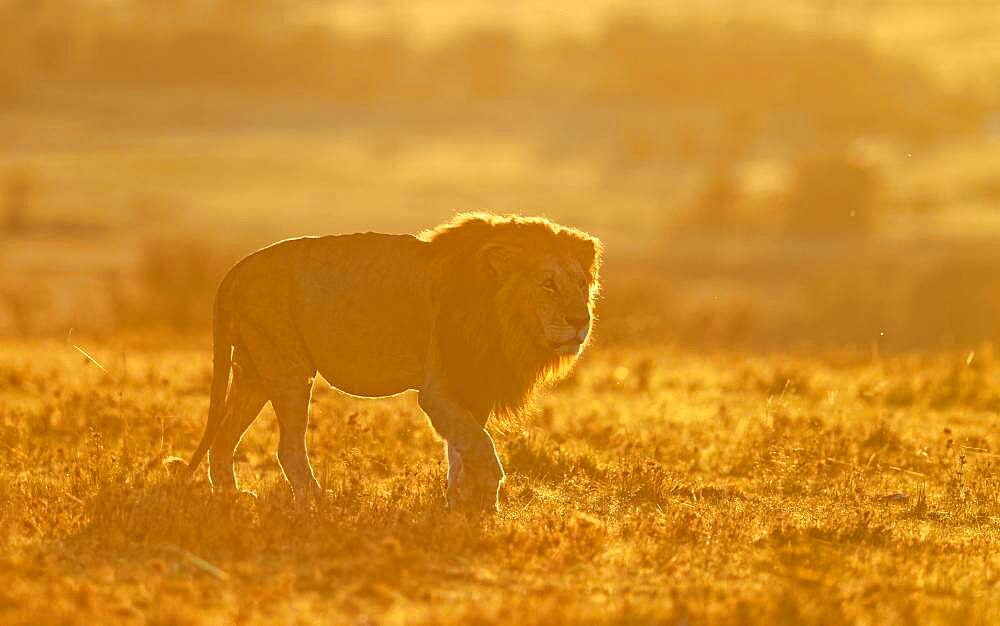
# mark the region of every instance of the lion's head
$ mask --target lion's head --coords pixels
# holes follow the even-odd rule
[[[474,213],[461,215],[451,222],[424,234],[442,261],[439,308],[436,321],[436,339],[452,389],[484,422],[490,413],[512,413],[522,407],[536,383],[564,375],[589,340],[602,246],[596,238],[574,229],[563,227],[544,219]]]

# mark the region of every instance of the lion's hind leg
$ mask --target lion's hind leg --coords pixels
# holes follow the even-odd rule
[[[218,433],[209,451],[210,471],[210,480],[215,490],[237,491],[237,484],[234,468],[234,455],[241,439],[258,415],[268,399],[263,383],[245,351],[237,347],[234,353],[234,367],[233,378],[226,404],[226,415]]]
[[[291,485],[296,499],[302,500],[320,494],[322,490],[313,472],[308,456],[306,444],[306,434],[308,425],[312,383],[312,378],[304,381],[288,381],[274,388],[272,399],[272,404],[278,417],[280,432],[279,447],[277,456],[283,472]]]
[[[322,492],[314,476],[308,457],[306,445],[306,435],[309,417],[309,407],[316,369],[301,344],[294,329],[278,323],[270,324],[259,323],[248,327],[242,337],[255,366],[267,396],[276,414],[280,430],[279,447],[277,455],[280,466],[294,493],[296,499],[302,501]]]

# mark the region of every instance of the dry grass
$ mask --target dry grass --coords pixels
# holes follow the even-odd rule
[[[352,623],[356,624],[763,623],[991,623],[1000,618],[998,597],[1000,492],[996,473],[1000,364],[991,353],[916,355],[876,361],[850,354],[826,358],[703,356],[652,349],[596,347],[569,382],[540,396],[536,415],[496,437],[509,474],[500,515],[486,519],[444,512],[441,448],[411,397],[365,402],[317,387],[310,447],[328,498],[308,511],[291,506],[272,453],[277,439],[272,414],[264,414],[241,448],[239,476],[259,499],[233,500],[211,496],[202,477],[190,485],[172,485],[160,461],[169,454],[187,455],[201,432],[210,374],[207,341],[165,341],[146,336],[91,346],[117,380],[107,377],[64,343],[5,342],[0,351],[0,623]]]
[[[616,0],[463,6],[450,0],[321,3],[265,0],[0,1],[0,624],[279,624],[887,624],[1000,623],[1000,430],[1000,362],[987,341],[997,339],[998,131],[993,31],[999,12],[938,2],[736,4],[697,0],[687,9]],[[598,341],[571,379],[540,396],[535,414],[495,433],[509,475],[500,515],[472,518],[445,512],[442,448],[411,396],[367,402],[317,387],[310,442],[326,498],[306,510],[292,504],[273,455],[278,438],[268,409],[241,448],[239,475],[257,499],[213,497],[202,475],[190,485],[171,480],[162,461],[189,454],[201,435],[210,379],[207,321],[213,292],[228,262],[284,236],[370,230],[413,233],[473,207],[544,215],[598,234],[608,247]],[[75,327],[110,376],[58,341]],[[809,358],[767,353],[823,345]]]

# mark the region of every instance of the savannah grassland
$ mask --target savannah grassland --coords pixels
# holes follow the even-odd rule
[[[971,624],[1000,623],[1000,288],[1000,141],[996,10],[987,3],[753,3],[757,10],[725,3],[514,3],[475,9],[458,2],[383,2],[71,0],[26,3],[0,0],[0,624],[279,624]],[[326,497],[304,509],[291,502],[275,458],[277,426],[267,407],[238,451],[238,476],[257,498],[214,497],[202,473],[189,483],[172,479],[162,461],[190,455],[203,429],[211,377],[209,323],[212,293],[226,267],[253,248],[293,235],[372,230],[415,232],[468,208],[543,214],[597,234],[607,247],[595,340],[570,378],[541,392],[521,420],[490,425],[508,476],[499,515],[478,518],[445,511],[443,450],[411,394],[378,401],[353,399],[316,382],[309,444]]]
[[[5,623],[336,623],[377,624],[754,623],[995,623],[998,618],[998,535],[997,422],[1000,364],[992,354],[880,358],[849,354],[823,359],[684,354],[669,350],[596,346],[571,380],[540,396],[531,418],[494,430],[508,473],[501,514],[483,519],[445,512],[442,450],[411,396],[365,402],[316,386],[310,450],[327,498],[304,511],[291,503],[273,455],[277,434],[273,413],[263,414],[239,452],[241,481],[259,497],[236,500],[211,495],[204,479],[176,485],[161,464],[166,455],[190,450],[200,434],[210,367],[203,344],[120,343],[124,356],[103,354],[115,381],[59,342],[4,342],[0,378],[4,385],[0,618]]]

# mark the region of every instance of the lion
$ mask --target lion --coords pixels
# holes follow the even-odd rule
[[[333,387],[354,396],[376,398],[416,390],[419,405],[445,443],[448,466],[446,495],[449,508],[498,509],[498,496],[505,474],[486,426],[490,416],[518,414],[539,384],[564,376],[589,342],[603,245],[596,237],[543,219],[469,212],[418,236],[369,233],[288,239],[261,249],[238,262],[222,280],[214,302],[213,369],[208,416],[204,435],[186,467],[192,473],[208,453],[210,482],[214,490],[238,490],[233,457],[241,438],[269,400],[279,421],[278,461],[296,500],[322,493],[308,459],[306,436],[314,377],[319,374]]]

